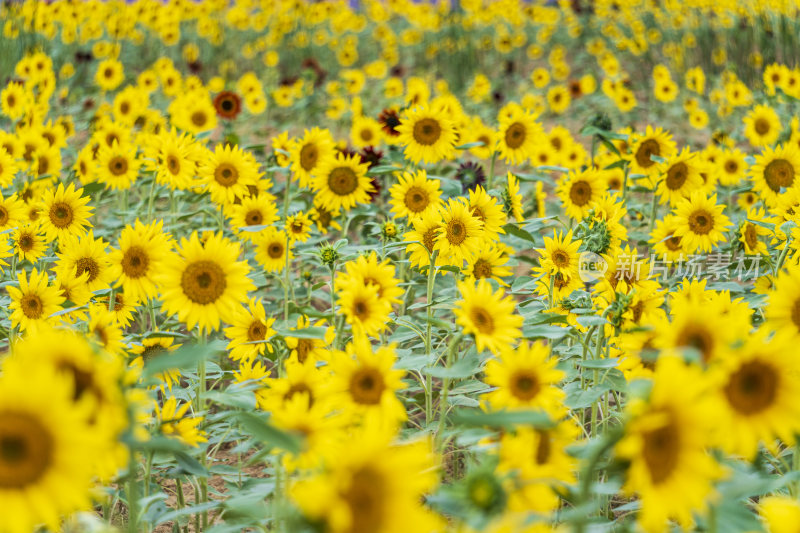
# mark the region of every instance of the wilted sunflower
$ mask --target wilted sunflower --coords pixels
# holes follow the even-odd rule
[[[245,301],[248,291],[254,289],[252,281],[248,278],[249,268],[246,262],[238,260],[241,251],[239,245],[228,240],[216,233],[211,235],[202,245],[197,232],[192,232],[190,239],[182,239],[178,253],[172,253],[164,258],[163,270],[157,274],[156,281],[160,283],[162,307],[169,314],[174,314],[191,329],[198,325],[201,330],[209,331],[218,329],[222,320],[229,321],[240,302]]]
[[[680,201],[674,212],[676,219],[676,229],[674,235],[681,237],[681,242],[688,254],[699,250],[706,252],[711,251],[716,244],[725,240],[724,233],[730,225],[730,220],[722,213],[725,206],[716,204],[716,195],[708,197],[701,191],[694,191],[691,196]]]
[[[475,284],[464,282],[457,282],[457,286],[461,295],[462,299],[456,302],[454,312],[457,324],[462,327],[465,334],[473,334],[478,351],[486,349],[494,353],[506,348],[518,340],[521,334],[520,327],[523,321],[522,317],[514,314],[515,304],[513,298],[505,296],[502,288],[493,293],[489,280],[481,279]]]
[[[404,157],[416,164],[421,162],[428,163],[435,163],[451,157],[453,153],[457,136],[455,126],[444,111],[432,108],[416,107],[405,112],[401,118],[400,124],[396,129],[400,134],[397,138],[397,142],[404,147]]]
[[[497,359],[490,359],[486,366],[486,383],[497,388],[484,396],[491,410],[514,409],[532,409],[541,410],[551,414],[560,414],[564,411],[563,402],[566,394],[556,385],[566,374],[555,368],[559,358],[550,356],[550,349],[542,343],[523,343],[514,350],[507,347],[500,350]]]
[[[448,202],[440,208],[441,224],[435,239],[434,250],[437,250],[444,261],[460,268],[465,261],[473,257],[484,243],[483,223],[477,217],[473,216],[469,207],[464,201],[450,198]]]
[[[497,150],[499,155],[503,160],[512,165],[521,165],[531,156],[537,144],[542,143],[546,138],[541,125],[536,122],[533,115],[521,108],[513,108],[511,113],[501,115],[497,136]]]
[[[407,217],[411,219],[425,216],[425,214],[437,209],[441,203],[440,181],[436,179],[428,179],[427,174],[423,168],[413,173],[405,172],[399,176],[397,182],[389,189],[391,210],[395,217]]]
[[[7,286],[7,290],[11,298],[11,302],[9,306],[11,322],[13,327],[19,327],[21,331],[35,332],[39,328],[52,321],[51,315],[60,310],[60,306],[65,300],[59,289],[49,283],[49,279],[46,272],[39,273],[35,267],[28,276],[25,271],[19,272],[17,276],[19,287]]]
[[[228,322],[232,325],[224,329],[224,333],[229,342],[227,346],[230,358],[236,361],[253,359],[266,351],[273,352],[272,346],[266,342],[276,333],[272,328],[276,318],[267,318],[261,299],[249,298],[246,308],[239,306]]]
[[[334,156],[328,157],[319,162],[313,171],[311,185],[315,191],[320,203],[329,210],[350,210],[359,203],[368,203],[370,199],[369,193],[374,190],[371,180],[366,174],[369,165],[361,163],[361,159],[359,155],[349,156],[339,153]]]
[[[70,183],[66,190],[61,182],[57,189],[49,188],[44,191],[39,205],[42,215],[40,219],[47,240],[51,241],[57,238],[61,240],[72,235],[81,235],[87,227],[93,227],[88,220],[93,208],[87,205],[90,199],[87,195],[82,197],[83,189],[75,189],[75,185]]]
[[[255,246],[255,259],[268,272],[276,273],[281,271],[285,268],[287,261],[286,255],[288,251],[290,262],[293,256],[290,250],[287,250],[287,246],[290,246],[286,233],[274,227],[268,227],[263,231],[256,234],[253,238],[253,242]]]

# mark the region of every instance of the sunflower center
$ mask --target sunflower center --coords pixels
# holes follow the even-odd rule
[[[350,511],[352,523],[349,530],[353,532],[364,532],[379,531],[385,527],[386,517],[386,483],[381,473],[375,470],[368,464],[353,474],[349,487],[342,493],[342,497],[346,501]]]
[[[731,406],[738,412],[745,415],[753,415],[766,409],[774,404],[780,377],[774,368],[759,361],[752,361],[742,365],[738,370],[731,375],[724,389],[726,397]]]
[[[303,169],[307,171],[312,170],[315,166],[319,157],[319,153],[316,146],[312,144],[307,144],[303,146],[300,152],[300,164]]]
[[[464,242],[467,236],[466,226],[462,221],[456,220],[452,220],[448,222],[446,229],[446,237],[449,243],[454,246],[457,246]]]
[[[177,175],[180,171],[181,166],[178,158],[174,155],[169,155],[166,159],[167,168],[173,175]]]
[[[727,160],[724,166],[726,172],[730,174],[734,174],[739,171],[738,170],[738,165],[735,161],[731,160]]]
[[[262,213],[258,210],[251,210],[246,214],[245,219],[248,225],[260,225],[263,221],[263,217]]]
[[[317,221],[320,226],[326,229],[330,224],[332,220],[332,214],[327,210],[321,207],[317,207]]]
[[[38,163],[37,174],[41,176],[48,173],[49,167],[49,160],[43,156],[38,158]]]
[[[557,250],[552,253],[552,259],[555,266],[559,268],[566,268],[570,266],[570,261],[569,254],[563,250]]]
[[[549,432],[537,429],[536,433],[539,438],[535,456],[535,460],[538,465],[543,465],[547,463],[550,457],[552,450],[551,440]]]
[[[385,383],[382,375],[379,370],[369,367],[362,367],[353,374],[350,380],[349,387],[350,394],[356,403],[367,405],[375,405],[379,403],[385,387]]]
[[[206,114],[202,111],[196,111],[191,114],[191,121],[195,126],[200,127],[204,126],[207,122],[207,118]]]
[[[283,250],[284,248],[282,244],[278,242],[273,242],[268,246],[267,251],[270,258],[275,259],[281,258],[283,255]]]
[[[592,190],[591,186],[586,181],[577,181],[571,187],[569,195],[571,200],[575,205],[580,207],[586,205],[591,198]]]
[[[793,185],[795,171],[793,165],[788,161],[784,159],[775,159],[765,166],[764,173],[764,177],[767,184],[772,191],[776,192],[780,192],[781,188],[787,188]]]
[[[300,363],[304,363],[308,355],[315,345],[311,339],[298,339],[297,345],[295,349],[297,353],[297,358]]]
[[[146,364],[153,359],[157,357],[166,351],[166,350],[163,346],[159,344],[149,346],[145,346],[141,354],[140,355],[142,359],[144,364]]]
[[[229,99],[224,99],[221,103],[220,105],[222,110],[228,112],[232,111],[235,107],[233,102]]]
[[[680,446],[680,435],[677,427],[671,421],[668,425],[648,431],[643,433],[643,458],[650,474],[652,483],[659,484],[667,480],[678,465]]]
[[[409,211],[416,213],[424,211],[429,206],[429,199],[427,191],[419,187],[410,187],[406,193],[404,201],[406,206]]]
[[[527,370],[519,370],[512,375],[510,382],[510,392],[517,398],[524,401],[528,401],[537,396],[541,389],[541,385],[536,374]]]
[[[709,331],[703,328],[699,326],[689,326],[683,329],[678,336],[676,344],[679,346],[693,348],[697,350],[701,355],[704,362],[708,362],[712,353],[714,345],[713,338]]]
[[[433,251],[436,229],[435,227],[430,229],[423,234],[422,239],[423,244],[427,250],[429,252]]]
[[[364,142],[368,142],[372,141],[373,137],[373,134],[371,130],[367,129],[362,129],[360,132],[360,137]]]
[[[29,234],[22,234],[18,240],[18,245],[21,250],[26,252],[31,250],[34,245],[34,241],[33,237]]]
[[[419,144],[427,146],[435,144],[440,139],[442,128],[438,121],[432,118],[424,118],[414,124],[413,133],[414,140]]]
[[[81,257],[76,263],[76,276],[79,277],[85,273],[88,273],[88,277],[87,282],[91,282],[95,280],[99,274],[100,267],[92,257]]]
[[[34,320],[38,320],[42,315],[43,309],[43,304],[39,296],[33,294],[29,294],[22,297],[20,304],[21,309],[27,318]]]
[[[3,206],[0,206],[0,227],[5,226],[10,218],[8,210]]]
[[[149,257],[146,251],[141,246],[130,246],[125,252],[121,262],[121,266],[124,274],[130,278],[139,278],[147,274],[149,263]]]
[[[747,224],[745,229],[744,234],[745,241],[747,245],[751,250],[755,250],[758,244],[757,233],[755,226],[751,224]]]
[[[688,175],[688,168],[686,164],[682,162],[680,162],[673,165],[669,168],[665,182],[668,189],[673,190],[679,190],[686,182]]]
[[[660,145],[656,139],[648,139],[643,141],[639,147],[635,156],[636,160],[640,167],[647,168],[655,164],[655,163],[651,158],[652,155],[660,156],[661,150]]]
[[[671,251],[676,251],[681,250],[681,236],[672,236],[665,241],[665,246]]]
[[[187,266],[184,271],[181,278],[181,286],[185,295],[193,302],[202,305],[209,304],[218,300],[225,290],[227,285],[225,274],[222,268],[216,263],[212,261],[202,260],[191,263]]]
[[[40,480],[45,474],[52,463],[54,454],[53,436],[40,422],[29,414],[10,410],[0,411],[0,489],[20,490]]]
[[[96,387],[94,383],[92,374],[79,368],[72,362],[65,358],[59,361],[57,365],[57,370],[69,373],[73,379],[74,387],[73,400],[77,400],[81,398],[85,392],[90,391],[94,394],[99,397],[99,395],[96,391]]]
[[[127,172],[128,168],[128,163],[125,157],[117,156],[112,158],[108,165],[109,171],[115,176],[119,176],[123,175]]]
[[[754,128],[756,132],[760,135],[764,135],[770,131],[770,125],[769,121],[763,118],[759,118],[754,121]]]
[[[480,333],[489,334],[494,331],[494,321],[492,316],[486,309],[480,308],[473,308],[470,315],[471,319],[476,328]]]
[[[525,126],[519,122],[515,122],[508,127],[505,134],[505,142],[508,147],[515,150],[524,144],[527,134]]]
[[[493,272],[491,263],[485,259],[480,258],[476,260],[473,266],[473,275],[476,279],[487,278],[491,278]]]
[[[264,340],[266,336],[267,329],[265,325],[257,320],[252,322],[248,329],[247,333],[249,341],[257,341]]]
[[[794,303],[791,313],[791,318],[793,323],[797,326],[798,330],[800,330],[800,297]]]
[[[239,175],[238,171],[234,165],[227,163],[223,163],[218,165],[214,172],[214,177],[217,183],[218,183],[224,187],[229,187],[235,184],[238,180]]]
[[[52,224],[58,228],[66,228],[73,222],[73,210],[68,204],[61,202],[52,205],[49,211],[49,217]]]
[[[701,209],[693,212],[688,219],[688,224],[691,231],[696,234],[701,235],[708,234],[714,227],[714,219],[712,214],[705,210]]]
[[[328,177],[328,186],[334,193],[340,196],[346,196],[355,191],[358,185],[358,178],[351,168],[347,167],[337,167],[332,170]]]

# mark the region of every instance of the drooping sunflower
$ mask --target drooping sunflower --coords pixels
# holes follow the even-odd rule
[[[679,202],[674,211],[677,226],[673,235],[681,237],[681,242],[688,253],[693,253],[698,249],[706,252],[711,251],[716,244],[725,240],[724,233],[730,225],[730,220],[723,213],[725,206],[716,204],[716,194],[708,197],[701,191],[694,191],[689,198],[685,198]]]
[[[497,388],[484,396],[491,410],[512,409],[535,409],[554,414],[562,412],[565,393],[556,385],[566,375],[555,367],[559,359],[550,356],[550,350],[546,345],[539,343],[523,343],[515,349],[507,348],[499,350],[498,359],[488,360],[486,367],[486,383]]]
[[[101,238],[95,239],[93,230],[91,230],[81,237],[68,239],[60,246],[61,251],[56,254],[58,258],[55,268],[56,273],[60,276],[66,271],[71,271],[77,276],[87,273],[86,284],[90,291],[96,291],[108,288],[114,279],[109,255],[106,250],[108,244]]]
[[[133,226],[127,225],[122,231],[119,238],[119,249],[112,249],[109,257],[111,262],[110,271],[110,276],[117,281],[115,286],[122,286],[125,293],[135,300],[146,301],[157,296],[157,287],[154,280],[156,274],[160,269],[161,262],[171,249],[171,242],[169,237],[162,231],[163,221],[158,221],[144,226],[137,218]]]
[[[405,158],[416,164],[421,162],[428,163],[436,163],[452,157],[457,137],[456,128],[444,110],[424,107],[416,107],[406,111],[400,119],[400,125],[395,128],[400,134],[397,139],[398,144],[403,145]]]
[[[391,210],[395,217],[407,217],[411,219],[423,217],[428,213],[438,208],[441,204],[441,198],[440,181],[436,179],[428,179],[427,174],[423,168],[413,173],[405,172],[398,177],[398,181],[389,189]]]
[[[501,114],[497,135],[497,150],[500,157],[506,162],[512,165],[521,165],[530,157],[538,144],[542,142],[546,137],[542,126],[535,121],[533,114],[515,106],[510,114]]]
[[[750,176],[753,182],[753,189],[768,206],[772,207],[776,205],[780,194],[787,189],[796,188],[800,182],[797,178],[800,173],[800,154],[795,146],[787,144],[774,147],[765,147],[761,154],[755,156],[755,164],[750,167]]]
[[[375,336],[388,327],[391,302],[379,296],[380,287],[376,284],[366,283],[359,279],[352,279],[346,284],[337,284],[339,308],[338,312],[344,316],[347,323],[353,328],[354,334]]]
[[[451,199],[440,208],[441,224],[435,239],[434,250],[437,250],[444,261],[460,268],[465,261],[473,257],[484,243],[483,223],[473,215],[468,205],[463,200]]]
[[[96,179],[112,190],[125,190],[130,188],[137,178],[141,163],[137,156],[137,147],[133,144],[121,144],[116,141],[109,147],[104,145],[99,148],[96,156],[97,164],[94,169]]]
[[[237,197],[241,198],[248,195],[248,186],[255,186],[260,176],[258,164],[252,156],[237,146],[225,145],[220,144],[216,146],[213,153],[209,152],[206,159],[199,167],[198,174],[202,182],[210,193],[212,200],[219,204],[233,203]]]
[[[270,227],[256,234],[253,238],[253,242],[255,246],[255,259],[268,272],[276,273],[281,271],[285,268],[287,261],[286,254],[289,253],[289,262],[292,258],[291,250],[286,249],[290,245],[286,233],[274,227]]]
[[[60,310],[60,306],[65,300],[59,289],[49,283],[49,279],[46,272],[39,273],[35,267],[28,276],[25,271],[19,272],[17,276],[19,287],[7,286],[11,301],[9,308],[11,312],[10,316],[13,327],[19,327],[21,331],[35,332],[44,325],[52,321],[51,315]]]
[[[214,233],[202,244],[197,233],[193,231],[189,239],[182,239],[178,253],[173,253],[164,258],[163,270],[157,274],[156,280],[161,286],[162,307],[169,314],[176,314],[179,320],[185,323],[189,329],[199,326],[201,330],[209,331],[219,329],[221,319],[230,322],[237,307],[247,296],[247,292],[256,288],[248,277],[249,267],[246,262],[238,260],[240,253],[240,244],[229,241],[220,234]]]
[[[764,105],[756,105],[743,119],[745,127],[744,134],[752,146],[759,147],[770,146],[776,142],[781,132],[781,126],[779,117],[775,110],[768,106]]]
[[[401,380],[405,371],[392,369],[397,359],[394,345],[373,347],[366,336],[356,335],[343,352],[334,353],[330,362],[332,393],[336,395],[335,404],[341,406],[350,417],[360,420],[366,417],[385,423],[394,424],[404,421],[407,417],[405,409],[397,396],[397,391],[405,387]]]
[[[276,333],[272,328],[276,318],[267,318],[261,299],[249,298],[246,308],[239,306],[229,322],[231,326],[224,329],[225,336],[230,341],[227,346],[230,358],[236,361],[244,360],[249,361],[266,351],[273,352],[272,346],[266,342]]]
[[[304,135],[293,143],[290,152],[292,178],[299,182],[300,187],[307,188],[311,185],[312,174],[319,163],[323,160],[334,154],[334,144],[333,139],[329,131],[314,127],[310,130],[305,130]]]
[[[336,210],[343,209],[347,212],[359,203],[369,203],[370,193],[375,190],[371,180],[366,174],[368,168],[367,164],[362,163],[359,155],[350,156],[339,153],[335,157],[331,156],[320,161],[313,171],[311,185],[320,203],[329,210]]]
[[[28,368],[17,367],[13,372],[6,364],[0,379],[0,480],[0,494],[5,510],[0,520],[0,528],[11,533],[22,533],[34,531],[42,524],[53,530],[61,528],[61,516],[81,510],[88,510],[91,505],[90,491],[95,473],[90,457],[97,449],[95,435],[88,423],[87,409],[78,408],[72,401],[75,385],[70,377],[58,374],[48,365],[33,364]]]
[[[513,298],[505,296],[502,287],[494,292],[489,281],[485,279],[479,279],[476,285],[466,282],[457,282],[457,286],[461,295],[462,299],[456,302],[454,312],[457,324],[462,327],[465,334],[474,336],[475,343],[479,351],[486,349],[494,353],[498,353],[518,340],[521,334],[520,328],[523,321],[521,316],[514,314],[515,304]]]
[[[556,191],[561,201],[567,215],[574,219],[579,220],[584,218],[593,204],[602,198],[607,191],[607,187],[598,170],[590,167],[582,171],[571,171],[560,182]]]
[[[615,450],[619,457],[629,462],[623,491],[627,494],[638,494],[642,505],[636,520],[643,529],[649,531],[662,531],[669,519],[675,519],[684,529],[692,524],[692,512],[704,510],[714,482],[723,472],[706,449],[710,444],[709,430],[718,414],[719,404],[709,391],[709,380],[695,367],[687,366],[676,356],[661,356],[658,361],[649,400],[635,398],[629,401],[625,411],[628,418],[623,439],[618,443]]]
[[[657,191],[662,203],[667,202],[673,207],[682,199],[689,196],[693,191],[699,189],[703,184],[703,180],[700,174],[700,168],[696,154],[692,154],[688,147],[658,166],[662,177],[658,182]]]
[[[93,227],[88,220],[93,208],[87,205],[90,199],[88,196],[82,196],[83,190],[82,188],[76,190],[74,184],[70,184],[65,190],[63,183],[60,183],[56,189],[48,188],[43,192],[39,207],[43,215],[40,219],[47,240],[51,241],[57,238],[61,240],[72,235],[81,235],[87,227]]]

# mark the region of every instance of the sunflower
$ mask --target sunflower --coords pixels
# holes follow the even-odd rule
[[[472,213],[473,217],[477,217],[483,224],[484,237],[487,242],[492,242],[496,241],[500,234],[506,233],[503,227],[506,221],[506,215],[501,204],[493,197],[488,194],[483,187],[479,185],[469,190],[469,197],[468,206]]]
[[[11,229],[18,227],[26,218],[24,202],[19,199],[15,193],[5,198],[0,192],[0,231]]]
[[[94,345],[115,357],[123,354],[125,346],[123,340],[122,326],[116,321],[116,312],[108,309],[108,304],[102,305],[94,304],[90,306],[88,330],[87,335]]]
[[[744,153],[737,149],[728,149],[719,154],[716,159],[716,164],[718,168],[719,181],[722,185],[729,186],[734,186],[739,184],[747,172],[748,166]]]
[[[123,328],[128,327],[133,319],[134,315],[139,309],[140,300],[128,295],[122,290],[118,290],[109,291],[108,295],[96,297],[94,301],[107,309],[109,309],[113,292],[113,308],[109,310],[113,313],[114,320],[120,324]]]
[[[447,263],[457,266],[462,267],[464,262],[473,257],[484,243],[483,223],[473,215],[467,203],[461,199],[451,199],[440,210],[441,222],[435,240],[434,248]]]
[[[248,278],[249,268],[246,262],[237,260],[241,253],[240,246],[214,232],[202,245],[196,231],[191,234],[190,239],[182,239],[178,253],[173,253],[164,258],[163,270],[157,274],[156,282],[160,283],[162,307],[169,314],[174,314],[191,329],[198,325],[201,331],[218,330],[221,320],[230,321],[239,303],[245,300],[248,291],[255,289],[252,281]]]
[[[536,409],[551,413],[558,413],[564,410],[563,405],[565,394],[556,384],[566,375],[555,368],[559,358],[551,357],[549,347],[540,343],[522,343],[517,349],[506,348],[499,350],[498,358],[489,360],[486,366],[486,383],[497,388],[484,396],[491,410],[514,409]]]
[[[318,328],[325,328],[325,335],[321,338],[307,338],[303,336],[295,337],[288,333],[284,338],[286,344],[290,351],[290,359],[303,363],[308,360],[317,361],[323,359],[327,352],[326,347],[330,345],[334,340],[335,336],[335,329],[333,325],[327,326],[327,321],[323,319],[314,323],[313,327]],[[297,319],[296,327],[292,328],[291,331],[303,330],[312,327],[310,320],[302,314]]]
[[[780,272],[774,282],[774,290],[769,293],[769,304],[766,309],[767,327],[776,332],[790,332],[796,336],[800,336],[800,266],[790,265]]]
[[[770,230],[763,226],[752,222],[766,222],[766,215],[762,209],[752,209],[747,212],[747,219],[741,222],[739,229],[739,242],[742,244],[747,255],[768,255],[767,243],[759,238],[771,234]]]
[[[780,119],[774,109],[765,105],[755,105],[743,120],[745,127],[743,133],[753,147],[763,147],[772,145],[777,141],[781,131]]]
[[[509,260],[507,253],[510,249],[501,243],[481,248],[479,252],[469,260],[467,266],[461,271],[467,279],[473,283],[480,279],[493,279],[503,286],[509,285],[503,279],[511,276],[512,272],[510,268],[505,266]]]
[[[407,416],[403,405],[397,396],[397,391],[406,387],[401,380],[405,371],[392,369],[397,359],[394,345],[373,347],[366,336],[355,335],[352,341],[347,344],[345,352],[334,352],[330,363],[332,400],[335,404],[342,407],[347,414],[359,420],[365,417],[389,424],[403,422]]]
[[[675,144],[671,139],[671,134],[660,128],[654,129],[648,125],[644,134],[635,138],[632,146],[629,160],[630,170],[632,174],[643,174],[647,176],[654,176],[658,171],[658,163],[650,157],[657,156],[665,158],[669,158],[674,154],[676,149]]]
[[[290,243],[286,233],[274,227],[269,227],[254,236],[252,240],[255,247],[255,259],[267,272],[276,273],[281,272],[285,267],[287,262],[286,253]],[[288,260],[291,261],[293,256],[290,250],[288,250],[289,256]]]
[[[18,272],[19,287],[7,286],[7,290],[11,298],[10,306],[12,327],[18,327],[23,331],[35,332],[38,328],[52,321],[51,315],[60,310],[60,306],[65,300],[58,288],[49,284],[49,280],[46,272],[39,273],[34,267],[29,277],[25,271]]]
[[[145,149],[145,153],[153,160],[148,163],[148,167],[156,172],[156,179],[159,184],[166,185],[174,189],[187,190],[191,188],[194,183],[198,165],[198,161],[202,153],[191,136],[186,133],[180,134],[173,128],[169,130],[165,128],[158,135],[151,137],[152,143]]]
[[[229,321],[230,327],[225,328],[224,333],[229,342],[227,346],[230,358],[236,361],[249,361],[266,351],[273,352],[273,346],[266,342],[276,333],[272,328],[276,318],[267,318],[261,299],[249,298],[246,308],[239,306]]]
[[[750,168],[750,176],[753,182],[753,189],[768,206],[773,207],[777,204],[778,197],[784,190],[798,187],[796,179],[800,171],[800,154],[794,145],[780,145],[776,148],[766,147],[760,155],[755,156],[755,163]]]
[[[699,301],[674,298],[671,305],[671,322],[664,319],[657,322],[655,328],[657,335],[654,340],[654,347],[665,349],[687,349],[695,350],[702,363],[707,364],[720,358],[729,344],[749,330],[749,318],[745,317],[745,321],[738,321],[733,317],[725,318],[722,303],[704,297]]]
[[[225,145],[220,144],[216,146],[213,153],[209,152],[206,161],[201,164],[198,171],[200,179],[210,193],[212,201],[220,204],[233,203],[237,197],[241,198],[248,195],[248,186],[254,186],[260,177],[258,164],[252,156],[237,146]]]
[[[167,110],[171,117],[172,123],[177,127],[193,135],[197,135],[203,132],[214,130],[218,125],[216,112],[208,92],[203,89],[194,89],[178,95],[170,104]]]
[[[33,103],[30,93],[26,90],[22,84],[13,81],[8,83],[4,89],[0,93],[0,111],[11,120],[15,121],[23,117],[23,116]]]
[[[149,362],[156,358],[174,351],[178,349],[181,345],[175,343],[175,337],[169,336],[151,336],[141,339],[141,342],[133,344],[128,348],[129,353],[134,356],[130,362],[130,366],[140,371],[144,369]],[[159,380],[171,390],[173,384],[180,382],[181,373],[176,369],[169,369],[156,375],[157,379]]]
[[[335,446],[331,445],[324,451],[327,467],[314,477],[305,478],[292,485],[289,495],[310,522],[318,524],[330,533],[401,533],[408,531],[427,533],[442,530],[442,521],[422,504],[425,494],[434,490],[438,479],[435,458],[428,441],[422,440],[392,445],[393,432],[377,424],[370,424],[355,431],[349,438],[340,440]]]
[[[213,99],[213,105],[219,117],[224,119],[231,120],[235,119],[241,111],[242,107],[241,102],[241,98],[235,92],[229,91],[222,91]]]
[[[110,146],[101,146],[96,154],[97,164],[94,170],[96,179],[112,190],[125,190],[130,188],[138,177],[138,173],[141,163],[137,156],[137,147],[132,144],[120,144],[116,141]]]
[[[495,354],[507,348],[521,336],[520,328],[523,321],[522,317],[514,314],[515,304],[513,298],[505,296],[502,287],[493,293],[489,280],[481,279],[475,284],[464,282],[457,282],[457,287],[461,295],[462,299],[456,302],[454,312],[456,319],[456,324],[462,327],[465,334],[473,334],[478,351],[487,349]]]
[[[255,196],[250,196],[242,199],[240,204],[231,206],[231,226],[240,234],[243,239],[252,240],[255,236],[259,227],[268,226],[273,224],[278,221],[278,209],[274,197],[267,194]]]
[[[544,237],[545,248],[539,251],[542,257],[539,259],[540,267],[552,274],[575,275],[578,273],[580,256],[579,249],[582,243],[581,239],[573,240],[573,235],[571,230],[565,234],[562,232],[558,235],[554,229],[553,237]]]
[[[708,427],[713,427],[718,415],[718,403],[709,392],[709,382],[696,367],[686,366],[677,356],[659,357],[648,401],[636,398],[629,401],[625,411],[628,418],[623,439],[616,445],[616,453],[622,459],[629,462],[623,491],[629,495],[638,494],[641,502],[638,523],[645,531],[662,531],[669,519],[674,519],[685,529],[692,525],[692,512],[705,509],[707,498],[712,491],[712,484],[723,472],[706,450],[709,439]]]
[[[310,130],[305,130],[303,137],[296,140],[291,147],[290,154],[292,177],[299,182],[300,187],[305,188],[310,186],[312,175],[321,161],[334,155],[334,144],[333,139],[329,131],[314,127]]]
[[[99,62],[95,76],[95,83],[104,91],[111,91],[117,88],[124,80],[123,66],[121,62],[115,59],[109,58]]]
[[[203,417],[198,415],[187,415],[192,403],[186,402],[179,406],[177,399],[173,396],[169,396],[160,407],[156,401],[154,416],[160,431],[166,436],[174,438],[187,445],[192,447],[196,447],[207,441],[205,432],[197,427],[203,422]]]
[[[331,393],[330,384],[330,377],[327,372],[318,367],[315,360],[309,358],[302,362],[292,359],[286,361],[282,377],[271,380],[269,388],[256,394],[259,407],[267,411],[276,412],[282,410],[285,404],[298,396],[306,396],[311,404],[327,403]]]
[[[324,207],[330,210],[344,209],[346,212],[355,207],[357,203],[369,203],[371,193],[375,190],[371,180],[366,174],[369,165],[362,163],[359,155],[349,156],[339,153],[334,156],[330,156],[320,161],[313,171],[311,183],[312,189],[316,191],[316,196]]]
[[[674,215],[667,215],[663,219],[655,221],[655,226],[650,235],[649,243],[653,246],[653,250],[658,258],[668,261],[675,261],[686,257],[686,252],[682,245],[682,240],[680,236],[676,236],[675,232],[679,224]]]
[[[800,503],[792,496],[780,494],[760,498],[758,504],[758,513],[765,523],[766,529],[769,533],[792,533],[797,523],[800,523]]]
[[[524,218],[522,203],[522,197],[517,177],[509,171],[507,174],[507,184],[502,193],[503,205],[506,212],[507,216],[512,216],[517,223],[523,222]]]
[[[378,287],[378,297],[392,304],[400,303],[400,296],[404,295],[404,291],[399,285],[399,281],[395,277],[395,267],[388,258],[379,263],[377,253],[373,251],[366,255],[359,256],[355,261],[350,261],[344,264],[345,272],[336,277],[336,283],[345,286],[352,282],[358,282],[364,284],[371,284]]]
[[[0,188],[6,188],[12,185],[15,177],[19,169],[15,158],[11,155],[2,147],[0,147]]]
[[[658,181],[657,192],[662,202],[667,202],[673,207],[682,199],[689,196],[693,191],[700,188],[703,184],[703,180],[700,174],[700,167],[697,160],[687,147],[680,152],[658,166],[662,178]]]
[[[511,113],[501,115],[497,135],[497,152],[504,161],[512,165],[521,165],[530,157],[537,145],[543,142],[546,138],[543,128],[534,120],[534,116],[521,108],[514,108]]]
[[[437,210],[441,203],[441,196],[440,181],[436,179],[428,179],[427,174],[423,168],[413,173],[405,172],[398,177],[398,181],[389,189],[391,210],[395,217],[408,217],[410,221],[415,218],[423,217],[428,213]]]
[[[12,370],[6,364],[0,379],[0,496],[6,509],[0,521],[0,528],[11,533],[23,533],[37,530],[42,523],[52,530],[61,528],[61,516],[91,508],[91,490],[95,473],[90,459],[97,450],[96,436],[87,421],[87,411],[73,404],[74,386],[69,376],[57,374],[51,366],[34,364],[26,368],[19,366]]]
[[[109,256],[105,248],[109,245],[100,238],[95,240],[93,230],[91,230],[80,238],[73,237],[62,243],[61,248],[62,252],[55,254],[58,258],[55,269],[56,273],[60,276],[66,271],[72,271],[77,276],[87,273],[86,283],[90,291],[106,290],[114,279]]]
[[[606,186],[597,169],[593,168],[588,168],[582,171],[571,171],[561,180],[556,191],[561,201],[567,215],[574,219],[579,220],[584,218],[593,204],[599,200],[607,191]]]
[[[388,327],[389,317],[391,310],[391,304],[389,300],[380,297],[380,286],[372,283],[367,283],[358,278],[351,278],[347,284],[337,282],[337,287],[339,307],[339,313],[344,315],[346,321],[353,329],[354,334],[359,335],[363,334],[375,336]]]
[[[406,252],[412,265],[421,268],[429,265],[431,256],[434,252],[436,236],[440,229],[442,222],[440,212],[431,211],[421,218],[417,218],[411,221],[413,229],[407,232],[403,235],[404,242],[408,243],[406,247]],[[438,254],[435,260],[435,266],[440,266],[444,264],[443,258]]]
[[[294,243],[295,241],[304,242],[310,237],[312,222],[308,214],[301,211],[292,215],[287,216],[284,226],[286,234],[289,235],[290,243]]]
[[[33,264],[43,257],[47,250],[47,244],[40,232],[39,226],[34,224],[26,224],[17,227],[13,230],[11,238],[11,243],[19,261],[26,260]]]
[[[674,211],[677,227],[673,235],[681,237],[681,243],[689,254],[693,253],[699,249],[705,252],[711,251],[716,244],[725,241],[724,233],[730,225],[730,220],[722,213],[725,206],[716,204],[716,194],[708,197],[701,191],[694,191],[691,196],[680,201]]]
[[[162,231],[163,221],[158,221],[144,226],[137,218],[133,226],[127,225],[121,232],[118,244],[120,248],[111,250],[109,257],[111,263],[110,270],[110,277],[117,280],[115,286],[122,286],[125,293],[135,300],[140,301],[146,301],[157,296],[157,287],[154,280],[155,275],[160,269],[161,262],[171,249],[171,242],[169,237]]]
[[[350,132],[350,140],[355,147],[360,149],[370,146],[377,146],[381,143],[383,135],[380,122],[372,118],[361,116],[354,116]]]
[[[326,235],[329,229],[343,230],[341,226],[335,219],[340,216],[340,212],[337,210],[331,211],[319,204],[319,202],[315,196],[315,206],[309,211],[309,215],[315,223],[317,228],[321,234]]]
[[[74,184],[70,184],[65,190],[63,183],[59,183],[58,188],[48,188],[43,192],[39,207],[42,213],[41,224],[48,242],[57,239],[62,240],[70,236],[82,235],[87,227],[93,227],[88,220],[93,208],[87,205],[90,199],[88,196],[82,196],[83,190],[82,188],[76,190]]]
[[[437,163],[453,156],[457,135],[456,128],[444,110],[424,107],[416,107],[405,111],[400,120],[400,125],[395,128],[400,134],[397,139],[397,143],[403,146],[405,158],[416,164],[423,163]]]

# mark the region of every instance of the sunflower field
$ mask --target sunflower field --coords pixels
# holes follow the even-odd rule
[[[800,520],[800,0],[453,0],[334,0],[5,0],[0,12],[0,532],[289,533],[798,532]]]

